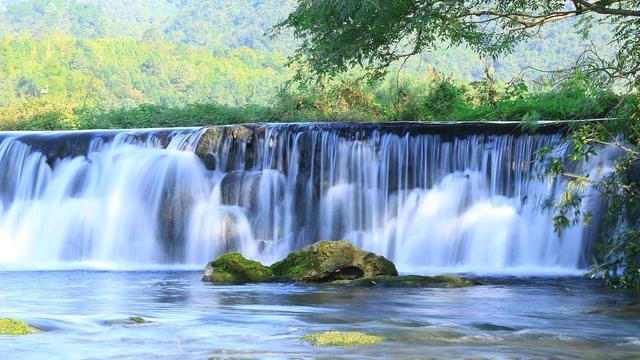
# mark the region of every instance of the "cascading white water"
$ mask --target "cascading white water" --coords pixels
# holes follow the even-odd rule
[[[17,139],[5,139],[0,146],[0,168],[3,174],[2,185],[3,202],[0,211],[0,263],[22,266],[50,266],[62,263],[85,262],[89,264],[140,263],[149,264],[168,260],[162,242],[164,225],[160,213],[164,192],[173,191],[181,196],[179,201],[185,202],[191,199],[200,199],[208,195],[208,181],[203,175],[203,167],[193,153],[161,149],[157,139],[152,137],[140,143],[123,132],[106,145],[98,138],[91,142],[87,156],[60,159],[51,167],[41,153],[34,151]],[[188,219],[189,211],[185,209],[184,220]],[[182,141],[183,137],[179,134],[174,141]],[[179,233],[169,235],[181,238]]]
[[[8,135],[0,144],[0,267],[5,268],[42,268],[87,266],[120,268],[144,268],[168,265],[198,267],[226,251],[241,251],[245,256],[270,263],[283,257],[290,251],[320,239],[347,239],[360,246],[391,258],[402,271],[436,272],[451,271],[502,272],[568,272],[585,266],[585,246],[589,240],[580,226],[555,235],[550,213],[540,208],[541,201],[562,191],[562,184],[536,178],[536,154],[542,147],[558,142],[560,135],[460,134],[396,131],[358,126],[333,130],[329,127],[273,125],[254,128],[183,129],[163,132],[121,132],[114,136],[89,135],[83,153],[53,158],[21,134]],[[55,148],[66,141],[49,139]],[[589,164],[595,169],[604,164]]]

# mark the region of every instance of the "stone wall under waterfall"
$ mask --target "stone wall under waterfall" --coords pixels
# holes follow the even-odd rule
[[[515,124],[428,124],[406,123],[378,124],[311,123],[211,127],[202,129],[168,129],[42,133],[0,133],[0,266],[22,268],[94,267],[118,269],[181,266],[197,268],[223,252],[234,251],[268,263],[282,258],[288,252],[321,239],[346,239],[368,250],[388,256],[403,271],[441,272],[446,271],[500,272],[505,273],[574,272],[585,267],[597,229],[578,226],[556,235],[550,213],[541,206],[546,199],[558,197],[564,184],[540,178],[539,149],[560,142],[564,127],[559,124],[544,125],[534,134],[522,133]],[[607,166],[606,159],[596,158],[586,165],[595,172]],[[597,214],[600,206],[597,198],[586,205]]]

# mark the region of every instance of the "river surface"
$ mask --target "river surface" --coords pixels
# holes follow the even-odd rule
[[[602,289],[597,282],[575,277],[551,278],[482,278],[485,285],[460,289],[355,289],[326,286],[271,285],[217,286],[201,283],[201,272],[187,271],[127,272],[99,271],[50,271],[45,272],[0,272],[0,316],[25,320],[46,331],[40,334],[17,337],[0,337],[0,359],[84,359],[333,358],[382,358],[405,359],[430,358],[481,358],[628,359],[640,356],[640,294]],[[365,347],[316,347],[299,340],[305,333],[328,330],[361,331],[386,337],[383,344]],[[141,316],[151,322],[138,325],[121,322],[132,316]]]

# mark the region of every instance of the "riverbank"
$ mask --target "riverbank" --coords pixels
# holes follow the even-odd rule
[[[486,102],[475,85],[457,83],[450,80],[431,80],[420,90],[402,94],[400,99],[392,88],[384,91],[357,83],[347,82],[303,90],[288,90],[273,95],[273,101],[266,105],[243,105],[231,106],[212,103],[197,103],[176,107],[153,104],[145,104],[132,107],[112,108],[91,107],[84,104],[44,97],[28,98],[0,107],[0,130],[51,130],[118,129],[172,127],[197,127],[201,126],[277,122],[355,121],[380,122],[411,121],[431,122],[436,121],[516,121],[529,125],[540,120],[576,120],[609,117],[615,115],[615,110],[623,98],[612,91],[594,88],[586,82],[577,80],[560,88],[537,92],[503,86],[498,101],[492,103]]]

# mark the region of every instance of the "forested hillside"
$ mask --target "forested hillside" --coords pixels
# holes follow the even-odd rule
[[[222,49],[216,52],[206,48],[175,44],[161,40],[140,41],[131,39],[79,39],[64,35],[54,35],[42,40],[24,36],[5,36],[0,42],[0,82],[2,90],[0,106],[5,106],[28,97],[56,97],[72,102],[84,102],[88,105],[109,108],[134,106],[145,103],[155,103],[170,106],[199,102],[215,103],[220,105],[267,104],[286,77],[285,60],[279,54],[256,51],[245,46]]]
[[[214,106],[283,106],[281,87],[293,72],[284,65],[297,43],[290,31],[274,36],[267,33],[273,25],[287,16],[295,4],[294,0],[202,0],[0,0],[0,120],[22,121],[53,112],[64,117],[80,112],[131,109],[141,105],[157,105],[165,108],[180,107],[190,104],[206,104]],[[438,48],[412,59],[405,65],[400,82],[395,81],[396,71],[391,71],[390,77],[377,86],[361,88],[371,100],[366,112],[358,112],[359,116],[373,116],[377,119],[398,117],[398,107],[409,110],[407,117],[428,118],[426,114],[416,114],[422,104],[398,104],[398,93],[391,97],[390,84],[407,86],[404,102],[423,101],[427,93],[417,94],[415,89],[424,89],[427,80],[437,83],[441,77],[460,83],[456,86],[468,88],[462,92],[477,92],[478,87],[470,88],[465,83],[484,79],[485,62],[469,49],[442,44]],[[509,81],[530,65],[543,70],[569,66],[585,49],[575,22],[567,21],[547,28],[531,41],[518,46],[514,53],[493,62],[496,80]],[[309,94],[296,93],[284,98],[287,114],[292,109],[312,110],[314,117],[326,117],[337,108],[346,108],[344,104],[328,104],[336,99],[334,89],[315,89]],[[591,41],[605,57],[612,51],[607,43],[611,33],[608,27],[596,24]],[[545,88],[545,82],[534,81],[545,74],[528,70],[524,74],[529,90]]]
[[[293,0],[255,0],[251,1],[235,0],[220,1],[214,0],[112,0],[0,0],[0,37],[12,34],[28,34],[41,39],[57,33],[84,39],[113,38],[152,41],[164,40],[168,42],[206,48],[218,53],[224,49],[246,46],[258,51],[276,52],[286,55],[290,54],[295,44],[291,32],[274,37],[265,34],[270,28],[290,12],[294,5]],[[571,63],[584,49],[584,41],[578,41],[581,35],[575,28],[575,22],[562,22],[542,31],[537,38],[518,47],[513,55],[495,62],[498,77],[508,79],[527,66],[534,66],[544,69],[554,68]],[[448,48],[444,42],[441,47],[432,52],[424,54],[421,62],[417,60],[413,67],[432,65],[439,71],[464,80],[476,80],[482,76],[482,63],[472,51],[462,48]],[[597,25],[592,37],[593,44],[605,55],[612,53],[607,44],[611,36],[610,30],[605,26]]]
[[[136,40],[149,39],[163,39],[178,44],[186,44],[211,48],[247,46],[257,50],[288,52],[292,45],[290,37],[272,39],[264,34],[270,28],[289,13],[295,3],[290,0],[254,0],[250,1],[238,0],[131,0],[0,0],[0,33],[4,35],[26,33],[39,37],[46,37],[53,33],[59,33],[80,38],[91,39],[106,37],[131,38]]]

